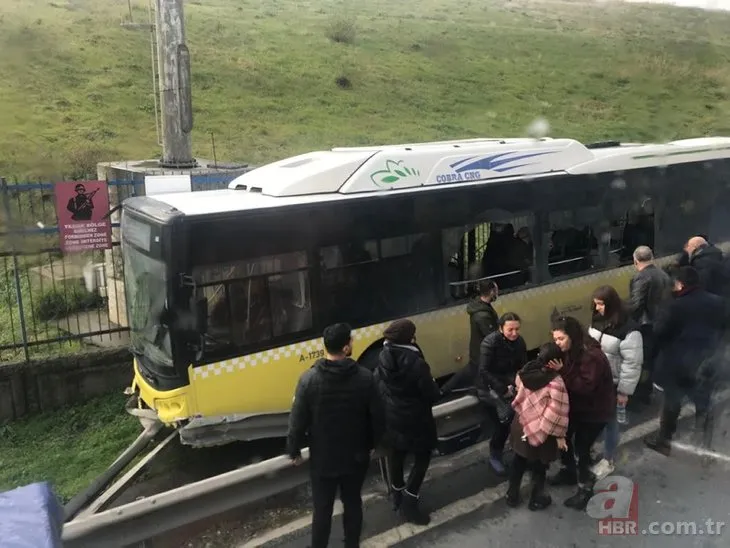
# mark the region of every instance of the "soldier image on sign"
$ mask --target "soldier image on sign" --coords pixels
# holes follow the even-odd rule
[[[94,206],[93,202],[93,198],[99,189],[96,189],[87,194],[85,186],[79,183],[75,187],[76,196],[70,198],[67,205],[67,210],[72,214],[70,219],[77,221],[88,221],[92,218]]]

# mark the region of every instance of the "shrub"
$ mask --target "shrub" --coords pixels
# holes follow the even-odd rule
[[[103,305],[104,300],[101,296],[95,293],[91,293],[82,288],[75,288],[69,287],[64,291],[61,287],[44,292],[40,298],[35,302],[35,315],[38,320],[45,321],[56,320],[70,315],[74,313],[98,308]]]
[[[328,29],[327,36],[333,41],[337,43],[350,44],[354,42],[356,34],[356,30],[354,21],[342,18],[337,18],[331,22]]]

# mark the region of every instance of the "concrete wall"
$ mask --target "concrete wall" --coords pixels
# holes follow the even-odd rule
[[[127,349],[116,349],[81,354],[74,356],[51,358],[25,363],[8,364],[0,365],[0,421],[11,420],[43,411],[51,411],[70,404],[81,403],[91,398],[116,391],[121,391],[132,383],[132,356]]]

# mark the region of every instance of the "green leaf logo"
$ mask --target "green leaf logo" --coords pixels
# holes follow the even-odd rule
[[[414,168],[406,167],[403,161],[396,162],[392,160],[386,160],[386,169],[377,171],[371,174],[371,179],[376,186],[382,187],[386,187],[406,178],[415,177],[420,176],[420,171]]]

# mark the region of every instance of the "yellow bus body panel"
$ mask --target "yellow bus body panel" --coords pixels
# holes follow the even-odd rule
[[[187,418],[196,414],[196,403],[190,396],[195,393],[190,390],[190,386],[165,391],[161,391],[156,389],[149,384],[139,372],[136,358],[133,363],[134,369],[134,379],[133,388],[135,384],[139,391],[139,398],[143,401],[151,408],[157,411],[159,420],[167,425]]]
[[[135,368],[135,381],[139,386],[141,398],[152,408],[157,410],[161,421],[167,424],[196,416],[211,417],[238,414],[265,414],[286,412],[290,410],[296,384],[300,375],[324,354],[321,337],[252,354],[189,369],[190,385],[167,392],[157,391],[150,387]],[[592,292],[601,285],[613,285],[625,299],[634,267],[626,266],[533,287],[528,286],[500,297],[494,305],[499,315],[508,311],[517,313],[522,318],[522,333],[530,350],[550,340],[550,317],[555,312],[574,316],[587,325],[590,320]],[[410,317],[417,326],[417,339],[436,378],[455,372],[467,364],[470,329],[465,303]],[[354,345],[353,354],[355,359],[382,337],[387,322],[353,330]]]

